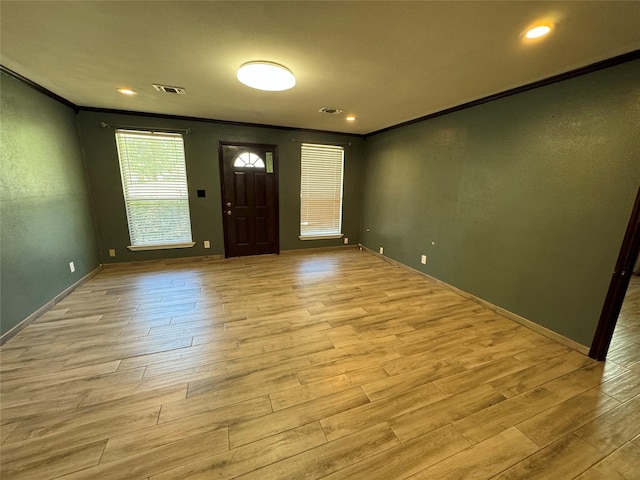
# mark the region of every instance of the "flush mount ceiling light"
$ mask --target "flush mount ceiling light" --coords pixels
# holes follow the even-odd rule
[[[291,89],[296,83],[295,77],[292,72],[285,67],[275,63],[263,61],[254,61],[246,63],[239,68],[237,72],[237,79],[242,83],[252,88],[267,91],[281,91]]]
[[[528,39],[534,39],[542,37],[550,33],[552,29],[550,25],[538,25],[526,31],[525,36]]]
[[[130,89],[124,88],[118,88],[117,91],[122,94],[132,96],[137,94],[138,93]]]

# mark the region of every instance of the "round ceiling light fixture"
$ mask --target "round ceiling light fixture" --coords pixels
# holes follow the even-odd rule
[[[242,83],[252,88],[267,91],[281,91],[291,89],[296,83],[296,79],[292,72],[283,66],[272,62],[260,61],[254,61],[243,64],[237,71],[237,79]]]

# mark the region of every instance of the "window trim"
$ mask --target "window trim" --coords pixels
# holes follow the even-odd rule
[[[338,239],[344,237],[343,226],[344,196],[345,157],[345,149],[342,145],[306,143],[306,142],[301,145],[300,155],[301,153],[300,188],[300,208],[299,239],[303,241],[310,240],[319,240]],[[321,150],[326,148],[328,156],[338,151],[341,151],[340,180],[339,208],[338,227],[338,231],[328,232],[311,232],[305,235],[302,230],[303,222],[303,189],[303,183],[305,178],[302,165],[305,147]],[[334,200],[339,197],[334,196]],[[338,177],[334,175],[334,178]]]
[[[164,244],[160,244],[138,245],[130,245],[126,247],[132,251],[158,250],[170,249],[189,248],[195,246],[195,242],[190,242],[174,243]]]
[[[131,245],[126,246],[131,251],[159,250],[189,248],[195,246],[196,241],[193,241],[193,229],[191,221],[191,210],[189,192],[189,187],[186,169],[186,157],[184,143],[184,137],[181,133],[170,131],[154,131],[141,129],[125,128],[117,128],[115,131],[115,137],[117,154],[123,193],[123,199],[127,221],[127,228]],[[126,143],[120,143],[120,135],[124,136],[123,142],[126,142],[126,134],[133,135],[145,136],[152,138],[156,135],[160,137],[164,136],[180,138],[181,142],[181,149],[184,174],[184,184],[185,198],[181,199],[186,201],[186,216],[189,223],[188,241],[186,241],[186,235],[174,242],[170,238],[161,243],[144,243],[134,244],[133,239],[131,221],[129,209],[130,203],[136,201],[135,197],[127,196],[128,188],[137,184],[128,184],[126,178],[130,173],[129,168],[130,163],[128,156],[121,157],[121,145],[126,148]],[[163,199],[155,197],[154,201],[171,200],[177,200],[178,198]],[[126,169],[124,166],[126,162]]]
[[[314,240],[335,239],[343,238],[345,233],[340,233],[342,234],[321,235],[314,235],[304,236],[300,235],[299,238],[301,240]]]

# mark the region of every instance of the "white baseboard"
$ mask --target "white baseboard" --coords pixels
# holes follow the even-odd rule
[[[5,344],[8,340],[12,338],[29,325],[61,301],[79,286],[87,281],[101,271],[103,267],[100,264],[98,267],[64,290],[9,330],[0,337],[0,346]]]
[[[495,312],[500,315],[524,326],[538,333],[585,355],[589,354],[590,348],[558,333],[523,317],[485,300],[420,271],[378,253],[370,249],[363,247],[365,251],[381,258],[394,265],[408,270],[421,275],[438,285],[450,290],[459,295],[465,298],[473,301]]]

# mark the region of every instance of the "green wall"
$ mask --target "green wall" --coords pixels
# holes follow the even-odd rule
[[[590,346],[640,181],[640,61],[634,61],[506,98],[370,136],[366,142],[366,170],[363,219],[363,245],[376,251],[383,245],[385,255],[504,308],[585,345]],[[427,254],[427,265],[420,265],[420,254]]]
[[[3,73],[1,77],[0,107],[2,111],[1,145],[0,206],[1,333],[5,333],[99,265],[98,247],[91,210],[91,204],[74,112],[68,107],[38,92],[21,82]],[[72,274],[68,266],[72,260],[77,270]]]
[[[337,143],[353,143],[345,148],[345,163],[343,232],[351,244],[357,244],[360,240],[364,159],[364,139],[356,136],[263,127],[257,127],[191,120],[158,118],[140,115],[80,111],[78,119],[94,202],[103,263],[208,255],[224,255],[224,247],[218,149],[219,141],[276,144],[279,148],[279,176],[280,244],[281,250],[341,245],[343,239],[299,241],[300,177],[300,142]],[[184,136],[193,239],[196,243],[194,248],[131,252],[127,248],[130,243],[113,128],[101,128],[100,121],[110,125],[182,129],[191,129],[191,133]],[[206,198],[195,197],[198,189],[206,190]],[[211,249],[204,249],[203,240],[211,241]],[[108,249],[116,249],[116,257],[109,257]]]

